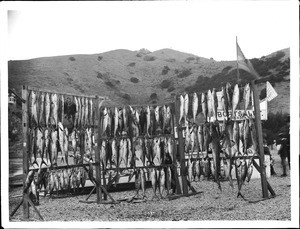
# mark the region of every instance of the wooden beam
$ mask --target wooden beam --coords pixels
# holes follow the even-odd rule
[[[255,80],[251,80],[251,85],[253,93],[254,101],[255,121],[256,127],[256,131],[258,135],[259,151],[259,160],[261,168],[261,180],[262,192],[263,198],[268,198],[268,194],[267,183],[265,167],[263,166],[264,164],[264,158],[263,141],[262,130],[261,121],[260,106],[258,92],[257,87],[255,83]]]
[[[23,190],[25,187],[26,177],[29,171],[29,161],[28,153],[29,145],[28,147],[29,140],[28,142],[29,137],[28,132],[29,125],[28,120],[28,90],[26,86],[22,86],[22,99],[26,102],[22,103],[22,117],[23,137]],[[24,220],[29,218],[29,208],[28,201],[23,201],[23,216]],[[29,193],[27,189],[23,194],[23,200],[29,198]]]

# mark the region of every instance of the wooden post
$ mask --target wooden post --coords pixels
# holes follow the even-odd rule
[[[259,160],[261,171],[260,175],[261,177],[261,181],[263,198],[268,198],[268,191],[267,184],[266,173],[264,163],[264,158],[263,141],[262,130],[261,121],[260,106],[258,93],[256,83],[255,85],[255,80],[252,80],[251,83],[252,90],[253,92],[254,102],[255,120],[256,128],[258,136],[259,150]]]
[[[26,102],[22,103],[22,115],[23,135],[23,190],[25,187],[25,183],[27,175],[29,171],[29,165],[28,148],[29,150],[28,143],[28,137],[29,139],[28,132],[28,125],[29,127],[28,120],[28,90],[26,86],[22,86],[22,99]],[[29,208],[28,201],[23,201],[23,215],[24,219],[28,219],[29,217]],[[29,194],[28,189],[23,195],[23,199],[29,199]]]
[[[180,159],[180,166],[181,166],[180,170],[182,182],[182,187],[183,195],[187,195],[188,193],[187,179],[186,174],[185,157],[184,150],[184,146],[183,135],[181,126],[179,122],[180,104],[178,97],[176,97],[175,102],[175,106],[176,122],[178,123],[177,127],[178,135],[179,151]]]
[[[100,185],[101,187],[101,174],[100,159],[101,141],[101,136],[102,130],[100,112],[100,100],[98,97],[97,101],[96,112],[96,116],[98,120],[98,131],[97,142],[97,146],[95,152],[95,159],[96,177],[96,188],[97,200],[97,204],[102,203],[102,191]]]

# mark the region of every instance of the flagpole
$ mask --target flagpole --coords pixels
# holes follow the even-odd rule
[[[238,59],[238,50],[237,45],[238,47],[237,39],[237,35],[236,38],[236,46],[237,60],[237,82],[238,84],[240,80],[238,79],[240,78],[239,73]]]

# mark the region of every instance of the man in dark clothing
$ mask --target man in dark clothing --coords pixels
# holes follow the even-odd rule
[[[287,120],[287,125],[284,131],[285,132],[283,132],[279,134],[279,138],[280,138],[277,144],[281,144],[281,146],[278,152],[281,158],[281,162],[283,169],[283,174],[280,176],[287,176],[286,169],[286,157],[288,160],[289,170],[290,168],[290,135],[289,130],[290,118],[288,115]]]

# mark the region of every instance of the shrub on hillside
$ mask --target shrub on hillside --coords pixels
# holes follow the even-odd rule
[[[195,60],[195,57],[190,57],[186,58],[185,62],[188,63],[189,63],[194,60]]]
[[[104,58],[102,56],[98,56],[97,59],[99,61],[100,61]]]
[[[157,99],[158,97],[156,93],[152,93],[150,96],[150,99],[154,100],[152,99]]]
[[[138,83],[139,81],[139,79],[135,77],[132,77],[131,76],[130,81],[134,83]]]
[[[121,96],[125,99],[129,101],[130,99],[131,101],[131,96],[128,94],[124,94]]]
[[[71,61],[75,61],[76,59],[73,57],[69,57],[70,62]]]
[[[171,81],[169,80],[164,80],[162,81],[160,86],[163,88],[167,88],[171,85]]]
[[[168,62],[172,63],[176,61],[176,59],[174,58],[170,58],[165,60],[167,62]]]
[[[144,56],[143,60],[146,61],[153,61],[157,58],[156,57],[148,55],[146,56]]]
[[[179,78],[183,78],[187,77],[192,74],[191,69],[183,69],[183,70],[178,72],[177,77]]]
[[[111,82],[109,81],[106,81],[105,84],[110,87],[113,88],[116,86]]]
[[[167,65],[165,66],[164,66],[162,71],[162,75],[166,75],[169,71],[170,69]]]
[[[103,74],[99,72],[97,72],[97,76],[95,76],[99,79],[103,79]]]
[[[168,92],[172,92],[175,88],[172,86],[170,86],[167,90]]]
[[[131,62],[133,63],[127,64],[129,65],[127,66],[134,67],[136,63],[135,62]]]

